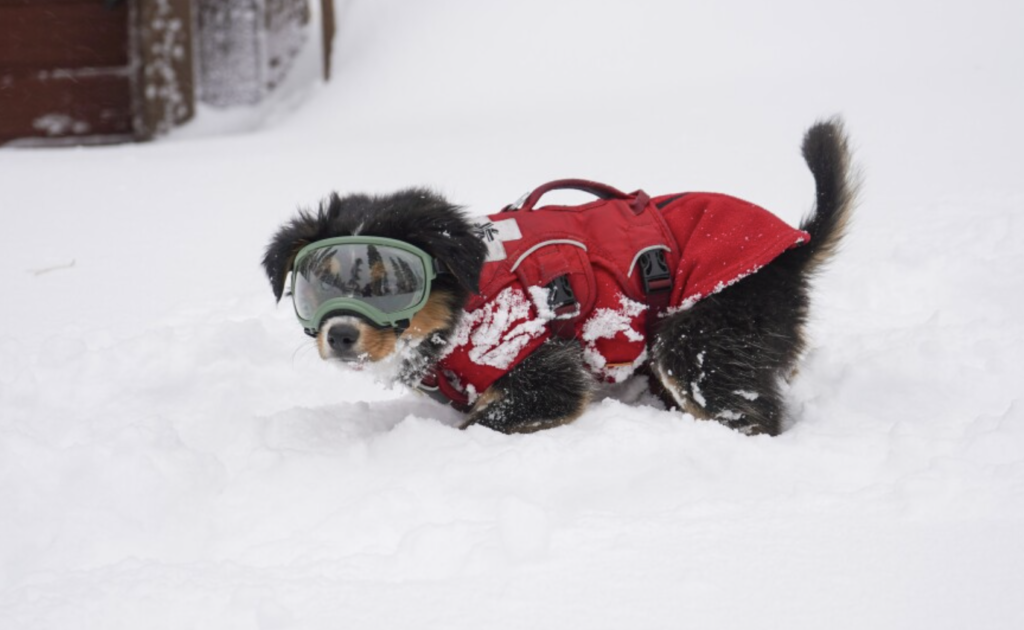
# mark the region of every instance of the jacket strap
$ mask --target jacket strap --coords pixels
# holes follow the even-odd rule
[[[652,249],[642,253],[638,259],[646,302],[649,308],[647,320],[648,335],[650,336],[654,325],[664,311],[668,308],[672,292],[673,281],[672,272],[669,268],[663,249]]]
[[[457,410],[464,413],[469,411],[472,406],[469,401],[468,396],[463,392],[455,388],[443,374],[439,373],[436,365],[427,372],[416,386],[417,390],[444,404],[448,404]]]
[[[569,339],[575,337],[575,323],[580,313],[580,307],[570,284],[568,274],[557,277],[547,285],[548,291],[548,305],[554,316],[548,326],[555,335],[564,339]]]
[[[632,200],[631,206],[635,214],[640,214],[646,206],[650,197],[642,191],[627,193],[603,183],[582,179],[563,179],[549,182],[538,187],[513,204],[507,207],[503,211],[512,211],[521,210],[527,212],[532,211],[543,195],[554,190],[576,190],[588,193],[604,200],[618,199],[623,200]]]

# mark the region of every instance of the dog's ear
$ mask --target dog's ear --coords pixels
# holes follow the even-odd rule
[[[298,217],[281,227],[268,245],[263,258],[262,263],[277,301],[282,298],[287,277],[291,270],[296,255],[307,244],[326,238],[329,234],[329,227],[332,221],[336,221],[342,210],[343,202],[335,192],[330,197],[322,202],[315,213],[300,209]]]
[[[486,245],[472,231],[467,222],[466,227],[456,230],[451,230],[447,233],[432,239],[427,248],[440,260],[446,271],[451,273],[463,287],[475,295],[479,293],[479,283],[483,264],[487,254]]]
[[[299,250],[309,242],[302,237],[293,222],[281,228],[273,238],[267,248],[262,263],[276,299],[279,303],[283,295],[285,283],[295,257]]]

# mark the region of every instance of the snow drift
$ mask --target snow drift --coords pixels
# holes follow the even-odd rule
[[[311,88],[250,133],[217,136],[204,124],[152,145],[0,152],[0,283],[0,624],[3,628],[683,628],[1024,628],[1024,406],[1024,282],[1023,85],[1020,3],[871,2],[843,7],[788,0],[774,3],[568,2],[390,2],[338,2],[340,25],[333,84]],[[755,201],[794,224],[813,201],[813,185],[797,151],[804,127],[832,113],[844,114],[866,176],[865,195],[845,249],[817,284],[811,354],[790,391],[790,428],[778,438],[752,438],[657,407],[635,382],[621,385],[571,425],[525,437],[454,428],[455,412],[424,398],[321,363],[286,305],[276,308],[257,262],[276,225],[333,190],[381,192],[418,184],[433,186],[479,215],[494,212],[524,190],[557,177],[584,176],[629,189],[722,191]]]

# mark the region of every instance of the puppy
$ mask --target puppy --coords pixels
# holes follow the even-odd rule
[[[478,423],[502,432],[530,432],[570,422],[583,412],[597,381],[620,381],[642,373],[667,406],[751,434],[779,434],[785,407],[779,384],[793,373],[804,348],[810,280],[836,252],[854,207],[856,189],[841,121],[835,119],[814,125],[805,134],[802,150],[816,184],[816,209],[795,230],[757,206],[729,196],[710,193],[685,193],[651,198],[641,191],[628,194],[595,182],[564,180],[541,187],[519,204],[475,221],[440,195],[417,187],[385,196],[333,195],[314,212],[305,210],[275,233],[262,261],[277,300],[283,298],[289,278],[296,315],[324,358],[353,366],[388,365],[391,378],[451,404],[467,413],[463,427]],[[544,192],[558,188],[579,188],[599,198],[592,203],[569,207],[537,205]]]

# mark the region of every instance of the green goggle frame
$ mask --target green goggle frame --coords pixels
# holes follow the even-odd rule
[[[334,312],[360,315],[379,327],[405,330],[411,319],[428,301],[432,282],[438,271],[437,261],[418,247],[395,239],[367,236],[346,236],[320,240],[303,247],[295,257],[291,275],[291,291],[296,315],[307,334],[315,336],[326,317]]]

